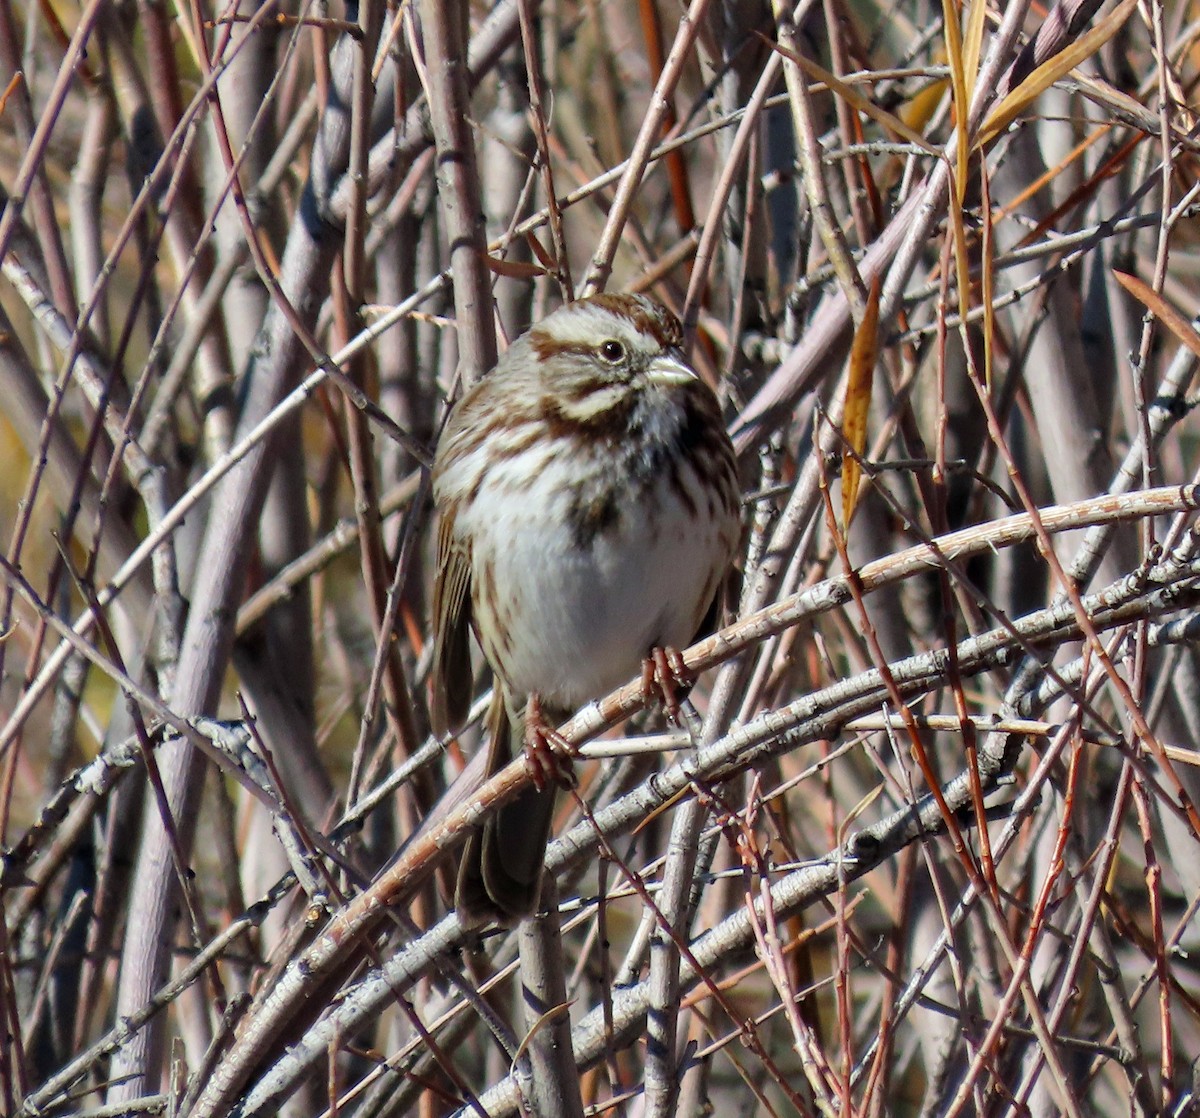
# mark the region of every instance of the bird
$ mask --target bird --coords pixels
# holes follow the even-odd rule
[[[466,719],[473,693],[472,632],[495,678],[487,722],[489,778],[524,750],[544,777],[547,770],[538,750],[576,709],[628,682],[649,659],[691,643],[711,617],[742,534],[736,460],[716,395],[685,360],[681,322],[664,305],[644,295],[604,293],[562,305],[514,341],[490,371],[452,406],[439,439],[432,469],[432,490],[438,523],[434,588],[431,723],[441,737],[459,730]],[[540,778],[468,837],[460,862],[455,901],[461,926],[514,925],[536,912],[556,796],[555,781]]]

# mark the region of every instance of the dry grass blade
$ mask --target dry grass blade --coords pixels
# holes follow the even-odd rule
[[[767,41],[768,46],[799,66],[817,83],[824,86],[859,112],[873,119],[887,130],[904,139],[932,156],[940,156],[941,151],[902,119],[862,94],[859,90],[810,58],[789,49],[783,44]]]
[[[981,0],[972,0],[969,19],[963,39],[963,59],[962,66],[970,104],[974,99],[975,91],[982,51],[983,39],[987,24],[987,4]]]
[[[1170,303],[1160,294],[1138,277],[1115,269],[1114,275],[1120,284],[1137,299],[1168,328],[1174,337],[1200,360],[1200,335],[1185,315]]]
[[[870,287],[863,317],[857,327],[851,348],[842,426],[847,445],[842,457],[842,531],[848,532],[858,502],[861,473],[861,460],[866,448],[867,421],[871,404],[878,350],[879,284],[877,279]]]
[[[973,76],[968,75],[963,51],[962,32],[959,22],[959,8],[954,0],[942,0],[942,21],[945,46],[951,77],[952,100],[956,116],[955,172],[954,177],[956,202],[961,203],[965,195],[969,165],[970,145],[966,124],[970,103],[969,79],[973,81]]]
[[[1030,110],[1035,100],[1053,84],[1095,53],[1119,31],[1137,4],[1137,0],[1122,0],[1117,6],[1093,28],[1076,41],[1064,47],[1062,51],[1039,66],[991,110],[981,126],[975,141],[977,147],[985,149],[1016,119]]]

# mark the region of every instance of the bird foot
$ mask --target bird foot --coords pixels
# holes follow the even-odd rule
[[[659,647],[655,646],[643,662],[642,681],[643,695],[647,704],[660,699],[667,714],[673,723],[681,725],[681,701],[695,682],[695,674],[686,665],[679,649],[672,647]]]
[[[527,767],[538,790],[543,791],[552,785],[557,785],[567,789],[575,787],[576,780],[572,762],[575,751],[573,745],[547,721],[542,710],[540,697],[536,693],[529,696],[524,719],[524,752]]]

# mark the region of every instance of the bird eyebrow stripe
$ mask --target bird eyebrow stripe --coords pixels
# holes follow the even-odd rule
[[[530,333],[530,341],[538,357],[544,360],[562,354],[573,354],[583,356],[596,354],[596,345],[587,343],[564,341],[551,336],[548,332],[535,329]]]

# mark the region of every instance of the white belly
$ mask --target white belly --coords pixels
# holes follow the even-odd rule
[[[502,465],[485,480],[474,520],[468,521],[464,509],[456,528],[473,541],[473,607],[485,654],[518,693],[538,692],[552,707],[571,708],[603,695],[637,675],[641,660],[656,646],[684,646],[693,639],[723,575],[736,534],[736,524],[724,510],[714,516],[690,472],[681,479],[700,513],[694,516],[664,478],[642,493],[621,494],[592,536],[570,529],[574,492],[561,486],[557,457],[550,453],[530,485],[527,460],[522,463],[520,493]],[[493,585],[505,604],[498,619],[488,618],[489,587]],[[508,637],[503,643],[488,634],[503,630]]]

